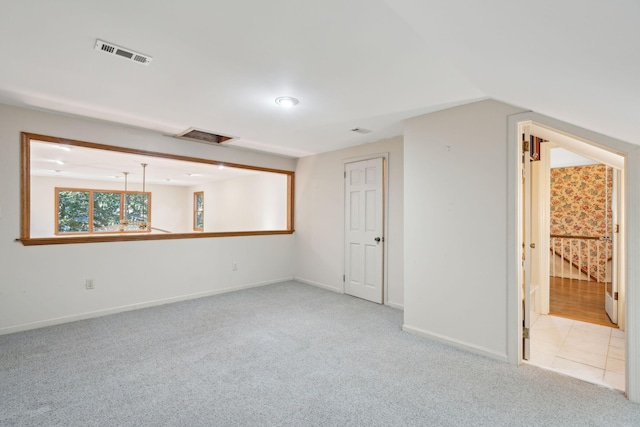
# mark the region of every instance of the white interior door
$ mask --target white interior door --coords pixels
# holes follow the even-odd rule
[[[620,171],[613,169],[612,177],[613,181],[612,189],[613,189],[611,206],[612,212],[612,218],[611,235],[609,236],[612,240],[612,254],[607,254],[612,256],[611,267],[611,275],[610,280],[606,282],[605,291],[605,310],[612,323],[618,324],[618,274],[617,263],[619,251],[619,244],[616,231],[617,224],[619,224],[618,214],[619,210],[619,193]]]
[[[384,219],[384,192],[383,188],[384,166],[384,157],[345,164],[345,272],[344,276],[345,286],[345,293],[377,303],[383,304],[383,273],[384,241],[383,231]]]

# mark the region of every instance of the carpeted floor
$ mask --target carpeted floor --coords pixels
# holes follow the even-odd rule
[[[288,282],[36,330],[0,336],[0,426],[409,426],[613,426],[640,426],[640,405],[630,403],[623,394],[529,366],[518,367],[478,356],[402,332],[402,311],[297,283]]]

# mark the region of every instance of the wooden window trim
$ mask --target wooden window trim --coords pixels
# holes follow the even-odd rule
[[[54,223],[55,227],[54,234],[57,236],[77,236],[130,233],[151,233],[152,196],[152,192],[131,191],[117,190],[81,188],[55,187],[54,208]],[[120,220],[123,220],[125,216],[125,211],[123,207],[125,204],[125,194],[146,194],[148,199],[147,216],[147,222],[149,226],[147,230],[111,231],[99,231],[97,232],[93,230],[94,209],[94,193],[114,193],[120,195]],[[89,193],[88,232],[59,232],[59,195],[60,191],[85,192]]]
[[[204,230],[204,222],[202,228],[198,228],[197,225],[197,215],[200,211],[201,212],[203,217],[204,217],[204,191],[198,191],[193,193],[193,230],[199,232],[203,232]],[[202,196],[203,200],[203,205],[201,210],[197,210],[197,198],[199,195]]]
[[[21,132],[21,153],[20,157],[21,171],[20,185],[21,191],[21,214],[20,237],[15,240],[26,246],[86,243],[157,240],[169,240],[182,239],[279,235],[294,234],[294,191],[295,173],[291,171],[198,158],[101,144],[25,132]],[[215,165],[222,165],[244,169],[278,173],[287,175],[288,188],[287,201],[287,228],[283,230],[266,230],[246,231],[155,234],[151,233],[123,234],[108,234],[104,233],[89,235],[81,235],[32,238],[30,234],[30,142],[32,138],[39,141],[128,153],[200,163]]]

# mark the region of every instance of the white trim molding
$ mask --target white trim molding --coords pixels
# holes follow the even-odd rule
[[[276,283],[294,280],[292,276],[283,278],[241,285],[208,291],[172,297],[132,304],[106,309],[66,316],[23,324],[2,328],[0,328],[0,335],[2,335],[62,324],[82,320],[90,319],[123,312],[152,307],[183,301],[195,299],[236,291],[268,285]]]
[[[385,301],[384,305],[388,306],[392,308],[398,309],[404,311],[404,305],[402,304],[392,302],[388,301]]]
[[[343,287],[341,287],[333,286],[314,281],[306,279],[297,276],[293,276],[293,280],[306,284],[324,289],[338,293],[343,294],[344,292]]]
[[[402,326],[402,330],[406,332],[414,335],[444,343],[463,350],[483,356],[505,362],[507,362],[508,358],[506,353],[499,353],[487,348],[468,343],[463,341],[457,340],[438,334],[426,331],[419,328],[412,327],[405,324]]]

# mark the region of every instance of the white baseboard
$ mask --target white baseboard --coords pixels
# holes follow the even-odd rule
[[[293,280],[292,276],[289,277],[254,283],[190,294],[167,298],[138,303],[122,306],[89,312],[28,323],[8,327],[0,328],[0,335],[2,335],[34,329],[98,317],[129,311],[172,303],[194,299],[251,288],[282,282]]]
[[[344,294],[344,289],[333,286],[328,285],[314,281],[295,276],[294,276],[293,280],[310,285],[318,287],[335,292],[339,293]],[[384,305],[397,309],[404,310],[404,305],[396,303],[387,301]]]
[[[411,334],[435,340],[469,352],[477,354],[494,359],[506,362],[508,363],[508,357],[506,353],[499,353],[493,350],[483,347],[457,340],[441,335],[422,330],[405,324],[402,328],[405,331]]]
[[[386,305],[390,307],[402,310],[404,310],[404,306],[403,304],[393,303],[395,302],[386,301],[385,304]]]
[[[344,293],[343,289],[337,287],[324,284],[306,279],[300,277],[294,276],[293,280],[310,285],[318,287],[339,293]]]

